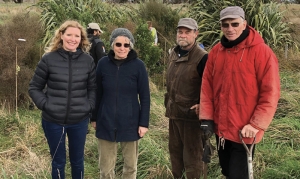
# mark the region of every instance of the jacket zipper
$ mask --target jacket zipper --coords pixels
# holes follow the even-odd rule
[[[68,119],[70,108],[70,99],[71,91],[72,75],[72,65],[70,56],[68,56],[69,71],[69,75],[68,88],[67,104],[66,116],[64,122],[64,124],[66,124]]]
[[[121,67],[117,66],[117,72],[116,77],[117,75],[116,82],[116,102],[115,111],[114,115],[115,115],[114,117],[115,123],[114,136],[115,134],[114,139],[116,142],[117,134],[117,130],[116,126],[117,122],[117,116],[116,116],[117,111],[118,97],[118,80],[119,68]]]

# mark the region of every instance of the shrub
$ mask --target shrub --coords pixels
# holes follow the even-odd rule
[[[122,24],[128,20],[126,14],[126,9],[119,10],[120,8],[110,4],[104,3],[102,1],[94,0],[63,0],[65,1],[57,0],[41,0],[35,5],[41,9],[41,21],[44,27],[45,31],[43,42],[44,44],[48,44],[53,34],[55,29],[64,21],[69,19],[73,19],[78,21],[84,26],[91,22],[101,22],[101,27],[104,31],[106,30],[105,26],[102,26],[103,24],[108,23],[118,25]]]
[[[163,66],[160,62],[162,51],[158,46],[154,46],[153,44],[153,40],[150,32],[146,23],[141,23],[137,28],[135,34],[136,42],[135,46],[139,55],[139,56],[145,63],[149,73],[151,75],[162,71]]]
[[[12,20],[0,26],[0,49],[1,47],[0,56],[0,64],[1,62],[0,71],[0,78],[1,82],[0,93],[0,103],[9,102],[5,104],[7,104],[11,107],[13,107],[16,93],[15,94],[16,80],[16,60],[18,63],[18,67],[20,70],[17,75],[17,90],[18,92],[17,97],[19,101],[23,103],[29,100],[27,89],[28,91],[28,83],[31,78],[33,73],[31,68],[35,68],[34,64],[39,60],[39,56],[37,46],[38,40],[41,36],[41,28],[37,14],[24,13],[20,13],[13,17]],[[18,41],[19,38],[23,38],[26,39],[26,42]],[[28,52],[32,52],[29,54]]]

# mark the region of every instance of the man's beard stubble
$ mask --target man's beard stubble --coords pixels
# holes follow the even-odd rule
[[[186,47],[190,45],[186,39],[181,38],[177,40],[177,44],[181,47]]]

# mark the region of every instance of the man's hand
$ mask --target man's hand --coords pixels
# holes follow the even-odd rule
[[[199,104],[197,104],[193,105],[190,109],[195,109],[196,114],[199,115]]]
[[[212,120],[199,120],[201,121],[201,125],[200,127],[203,132],[203,134],[206,141],[208,139],[213,135],[214,131],[214,121]]]
[[[252,138],[256,136],[256,134],[260,131],[249,124],[248,124],[246,125],[245,125],[241,131],[242,136],[246,138]]]

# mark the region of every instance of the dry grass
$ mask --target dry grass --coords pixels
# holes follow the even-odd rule
[[[0,110],[1,126],[3,129],[3,135],[6,139],[5,144],[1,145],[0,158],[0,162],[2,173],[0,178],[5,177],[19,175],[24,174],[30,178],[35,178],[44,172],[49,170],[49,160],[48,153],[45,153],[41,147],[45,145],[46,140],[41,135],[39,123],[35,121],[30,117],[25,115],[19,116],[21,117],[19,121],[17,120],[11,121],[11,116],[6,115],[4,111]]]

